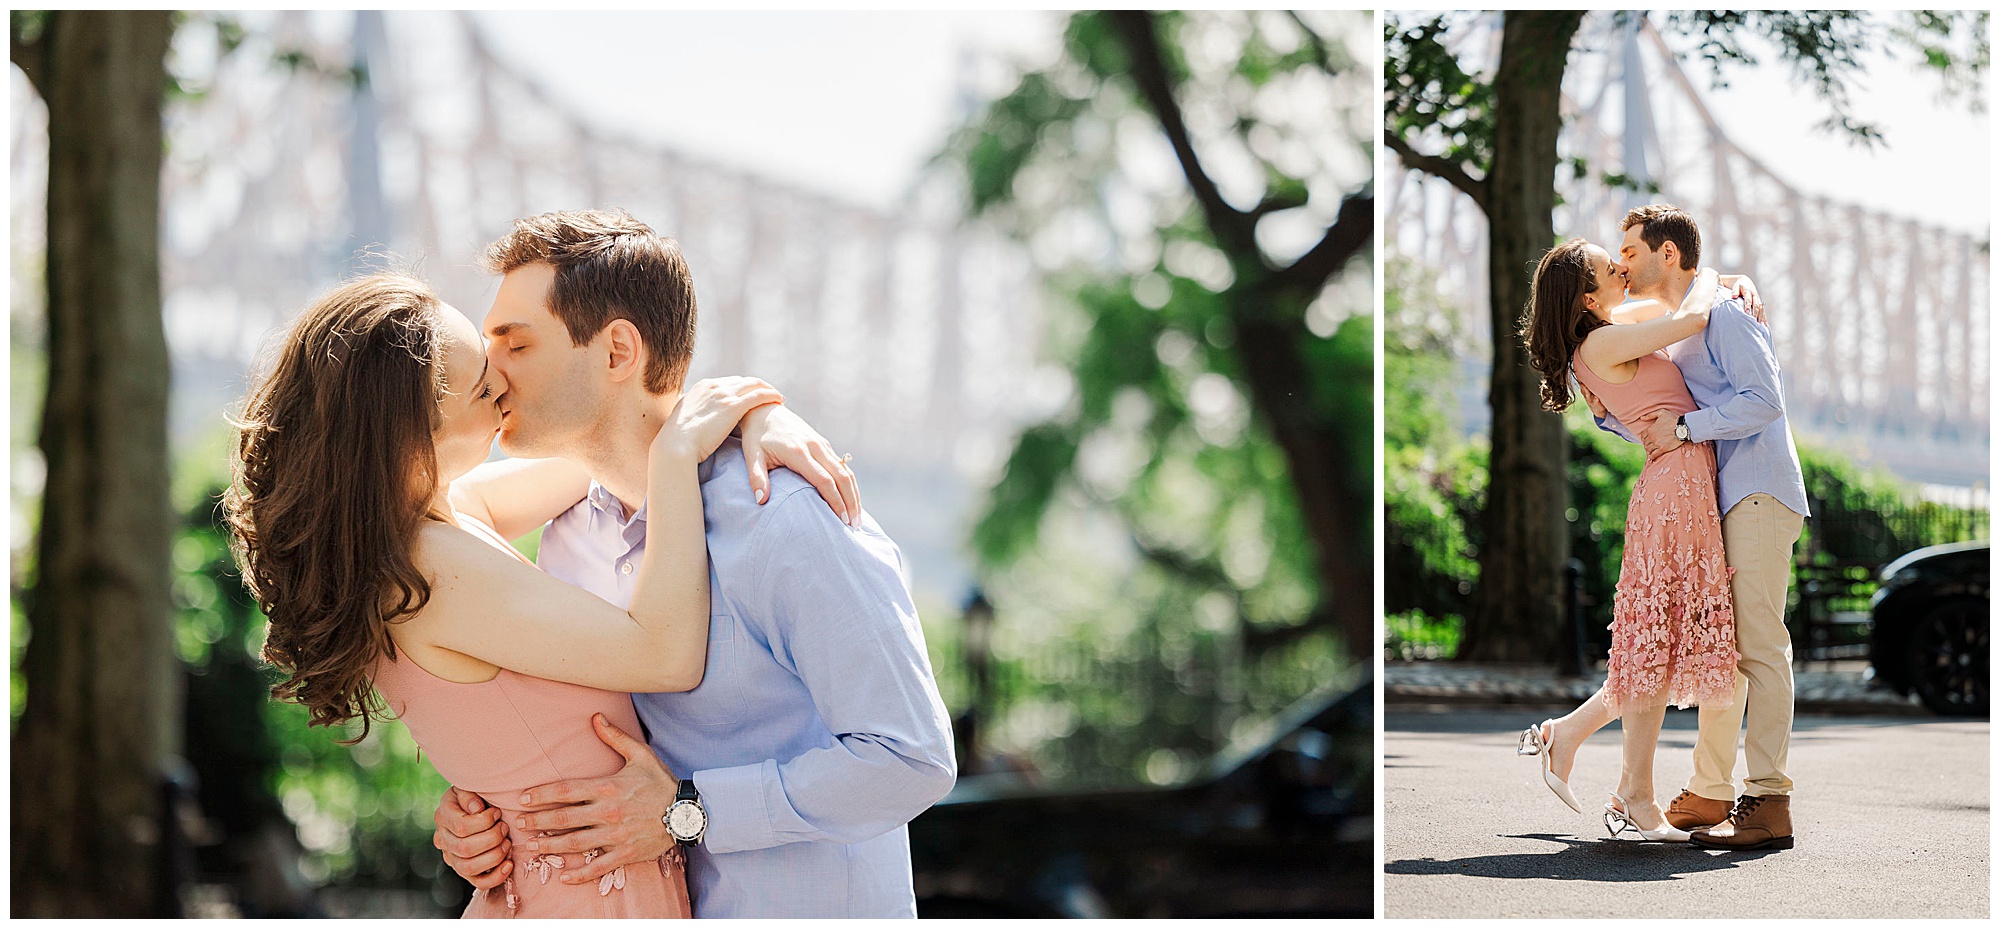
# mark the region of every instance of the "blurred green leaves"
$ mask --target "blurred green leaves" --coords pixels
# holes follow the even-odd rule
[[[950,140],[945,158],[961,167],[972,213],[1028,245],[1051,297],[1044,357],[1067,372],[1067,401],[1018,434],[971,536],[1002,619],[994,650],[1002,668],[1024,669],[995,698],[1007,708],[993,734],[1002,750],[1025,750],[1074,776],[1120,770],[1157,782],[1228,737],[1247,714],[1266,713],[1307,692],[1343,660],[1338,624],[1354,603],[1331,605],[1322,551],[1368,550],[1372,414],[1373,324],[1366,250],[1371,227],[1371,84],[1346,43],[1371,40],[1365,17],[1335,14],[1114,12],[1071,15],[1060,61],[1021,77]],[[1103,677],[1071,675],[1057,655],[1091,652]],[[1041,706],[1067,707],[1060,726],[1027,725]],[[1301,473],[1300,455],[1338,460]],[[1348,507],[1349,517],[1329,518],[1328,499]]]
[[[1437,388],[1450,382],[1461,352],[1459,310],[1438,298],[1432,272],[1397,259],[1385,267],[1385,603],[1390,617],[1387,647],[1392,659],[1453,658],[1471,589],[1478,581],[1478,514],[1484,504],[1488,452],[1483,437],[1464,438],[1455,420],[1457,399]],[[1811,509],[1801,550],[1813,564],[1881,564],[1921,546],[1988,536],[1988,511],[1923,500],[1911,486],[1882,471],[1866,470],[1836,451],[1803,445],[1799,452]],[[1610,620],[1630,493],[1645,461],[1642,448],[1598,429],[1579,403],[1564,415],[1572,452],[1567,467],[1571,555],[1582,563],[1582,598],[1590,629],[1600,635]]]
[[[1446,161],[1483,173],[1491,167],[1494,133],[1494,89],[1491,81],[1463,70],[1457,55],[1447,44],[1455,29],[1463,28],[1468,13],[1460,12],[1417,18],[1387,14],[1384,18],[1385,95],[1388,132],[1403,140],[1418,140],[1424,130],[1435,129],[1442,135],[1443,147],[1435,153]]]
[[[1014,181],[1025,164],[1035,155],[1052,129],[1076,118],[1088,103],[1063,93],[1046,75],[1032,74],[1025,76],[1015,91],[989,105],[984,131],[973,140],[964,156],[972,212],[976,214],[1012,196]]]

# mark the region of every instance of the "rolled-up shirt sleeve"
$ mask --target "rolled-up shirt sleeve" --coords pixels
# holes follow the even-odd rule
[[[1728,380],[1732,394],[1718,404],[1685,414],[1690,441],[1739,439],[1758,433],[1783,414],[1779,373],[1768,330],[1734,302],[1716,308],[1709,323],[1707,343],[1712,359]]]
[[[801,679],[832,736],[831,743],[788,758],[693,772],[710,820],[704,844],[715,855],[807,841],[854,843],[876,837],[912,820],[949,791],[957,776],[949,721],[929,663],[918,617],[893,544],[877,530],[846,527],[810,490],[770,502],[749,549],[762,569],[745,605],[769,637],[773,656]]]
[[[1637,443],[1641,441],[1620,421],[1607,411],[1605,415],[1600,417],[1592,415],[1599,429],[1614,434],[1630,442]]]

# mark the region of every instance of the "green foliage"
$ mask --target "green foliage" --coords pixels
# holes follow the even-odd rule
[[[1472,588],[1478,582],[1479,514],[1484,504],[1488,451],[1483,437],[1464,438],[1451,420],[1450,396],[1437,390],[1453,367],[1455,330],[1451,308],[1436,299],[1431,276],[1406,262],[1390,261],[1385,269],[1384,386],[1388,420],[1384,436],[1385,604],[1391,618],[1386,645],[1390,658],[1453,657]],[[1926,545],[1990,537],[1989,512],[1983,508],[1962,508],[1919,498],[1910,486],[1883,472],[1863,469],[1837,451],[1806,446],[1799,450],[1811,511],[1799,549],[1813,565],[1860,568],[1862,597],[1873,591],[1871,569]],[[1596,629],[1608,624],[1623,546],[1626,508],[1645,459],[1643,448],[1599,429],[1580,403],[1564,413],[1572,452],[1567,467],[1571,556],[1579,563],[1583,606]]]
[[[1429,618],[1464,615],[1453,591],[1478,580],[1463,561],[1475,557],[1484,541],[1476,537],[1477,496],[1449,496],[1444,489],[1462,483],[1451,469],[1468,464],[1456,451],[1444,413],[1429,391],[1459,354],[1455,349],[1426,360],[1423,346],[1400,338],[1393,317],[1385,341],[1387,432],[1387,610],[1417,610]],[[1860,54],[1884,36],[1918,50],[1925,66],[1941,73],[1948,92],[1979,88],[1988,62],[1987,13],[1918,12],[1899,19],[1848,11],[1692,11],[1667,14],[1662,31],[1686,34],[1720,85],[1726,67],[1753,66],[1767,47],[1814,88],[1832,113],[1826,124],[1867,145],[1881,134],[1850,111],[1847,87],[1862,74]],[[1496,103],[1488,76],[1466,69],[1456,50],[1473,45],[1490,50],[1495,13],[1424,14],[1385,12],[1385,111],[1389,144],[1407,152],[1405,164],[1447,180],[1473,196],[1490,215],[1502,215],[1509,189],[1488,187]],[[1581,561],[1586,609],[1607,610],[1630,479],[1637,467],[1630,451],[1571,421],[1572,461],[1566,463],[1570,484],[1571,552]],[[1872,538],[1874,551],[1955,532],[1956,517],[1933,516],[1903,493],[1894,501],[1881,497],[1842,523],[1821,522],[1819,543],[1831,552]],[[1850,484],[1808,465],[1808,474],[1822,480],[1812,491],[1843,499]],[[1493,538],[1488,554],[1514,550],[1525,538]],[[1630,176],[1605,171],[1604,183],[1631,187]],[[1566,165],[1578,177],[1591,170],[1588,162],[1574,157]],[[1503,57],[1488,68],[1511,69],[1523,64]],[[1558,126],[1557,113],[1536,114],[1547,127]],[[1390,306],[1421,288],[1399,294],[1391,281]],[[1437,454],[1398,454],[1396,447],[1429,449]],[[1514,363],[1500,351],[1495,364]]]
[[[1172,153],[1159,114],[1138,82],[1132,14],[1086,12],[1069,17],[1060,62],[1025,76],[952,138],[946,157],[962,167],[972,210],[1035,248],[1053,298],[1045,355],[1070,373],[1068,402],[1019,435],[970,538],[999,612],[989,746],[1030,757],[1043,775],[1076,781],[1170,779],[1248,720],[1304,695],[1343,660],[1318,606],[1315,547],[1286,458],[1244,367],[1243,326],[1278,323],[1302,336],[1286,347],[1306,370],[1288,411],[1348,435],[1357,512],[1368,491],[1373,326],[1366,314],[1326,318],[1308,333],[1308,305],[1335,292],[1299,294],[1277,285],[1286,262],[1227,244],[1181,178],[1130,170],[1136,160]],[[1174,14],[1149,16],[1164,76],[1180,108],[1231,117],[1193,127],[1196,148],[1226,147],[1255,165],[1264,185],[1246,219],[1299,208],[1334,214],[1324,192],[1336,188],[1323,145],[1287,148],[1323,136],[1333,113],[1286,111],[1283,92],[1321,91],[1355,64],[1340,39],[1326,35],[1323,14]]]
[[[1462,616],[1430,617],[1418,609],[1390,614],[1384,618],[1385,656],[1388,660],[1448,660],[1455,657],[1463,641],[1464,621]]]
[[[1385,446],[1384,486],[1386,610],[1391,613],[1415,611],[1434,617],[1463,618],[1469,611],[1472,592],[1478,580],[1479,514],[1484,505],[1488,450],[1484,442],[1451,441],[1432,446]]]
[[[976,214],[1011,197],[1013,181],[1039,148],[1050,126],[1067,123],[1079,114],[1088,103],[1062,93],[1047,76],[1030,73],[1013,92],[989,105],[986,130],[973,140],[964,156],[972,211]]]
[[[46,29],[50,11],[40,10],[10,10],[10,37],[14,45],[30,45],[38,41]]]
[[[1971,113],[1985,113],[1984,77],[1990,65],[1990,10],[1950,11],[1917,10],[1908,12],[1906,20],[1891,27],[1892,38],[1916,51],[1924,67],[1938,73],[1944,98],[1963,98]]]
[[[217,486],[195,503],[174,545],[177,646],[188,673],[185,753],[200,774],[203,808],[210,816],[248,820],[246,806],[264,817],[286,816],[295,826],[306,853],[301,864],[309,880],[336,884],[431,889],[441,898],[455,894],[455,879],[445,872],[430,843],[432,812],[447,783],[422,757],[404,726],[379,722],[358,745],[339,744],[359,734],[359,725],[339,730],[311,726],[304,707],[271,700],[270,688],[281,676],[260,659],[266,620],[243,587],[213,505],[221,493]]]
[[[1815,565],[1880,565],[1919,547],[1990,537],[1989,511],[1983,508],[1964,508],[1930,500],[1913,499],[1908,487],[1884,472],[1865,470],[1839,454],[1824,450],[1801,449],[1801,462],[1813,515],[1806,523],[1805,542]]]
[[[1483,173],[1492,164],[1494,138],[1494,90],[1491,80],[1464,70],[1456,53],[1447,45],[1455,30],[1464,29],[1473,14],[1457,12],[1421,17],[1408,13],[1384,12],[1384,45],[1388,131],[1407,141],[1415,141],[1432,129],[1441,135],[1444,147],[1435,154],[1454,164],[1467,165]]]
[[[272,773],[275,790],[308,852],[302,864],[308,878],[330,884],[431,889],[441,898],[450,899],[448,888],[458,880],[445,869],[431,842],[433,812],[448,783],[426,762],[406,729],[397,724],[377,724],[363,741],[350,747],[336,741],[359,733],[310,728],[304,708],[265,700],[265,722],[273,740],[283,747],[281,767]]]
[[[1676,11],[1668,20],[1696,38],[1695,55],[1708,62],[1715,86],[1723,86],[1723,64],[1727,62],[1747,66],[1758,65],[1758,58],[1743,41],[1745,34],[1755,34],[1777,49],[1799,80],[1810,83],[1833,111],[1821,127],[1846,131],[1851,139],[1871,146],[1882,140],[1876,126],[1853,118],[1846,88],[1850,76],[1862,70],[1857,55],[1870,44],[1873,30],[1867,14],[1857,11],[1709,11]]]
[[[1859,55],[1874,47],[1899,47],[1915,51],[1920,66],[1937,73],[1945,96],[1963,98],[1972,112],[1984,112],[1983,78],[1990,62],[1989,11],[1906,11],[1896,14],[1843,10],[1781,11],[1692,10],[1668,12],[1659,24],[1664,32],[1691,38],[1692,50],[1676,53],[1708,63],[1713,87],[1727,87],[1726,68],[1757,66],[1772,53],[1820,96],[1830,111],[1819,127],[1869,147],[1884,141],[1878,126],[1855,115],[1848,90],[1865,72]],[[1384,13],[1387,130],[1401,140],[1481,176],[1492,164],[1494,86],[1488,76],[1465,71],[1454,48],[1477,14],[1464,11],[1426,15],[1392,11]],[[1626,173],[1606,172],[1602,181],[1613,187],[1634,187]]]
[[[1484,502],[1486,443],[1460,438],[1455,394],[1456,344],[1466,335],[1465,312],[1440,298],[1435,275],[1405,258],[1385,261],[1383,359],[1386,574],[1407,582],[1389,586],[1386,606],[1392,618],[1388,648],[1391,655],[1454,655],[1477,574],[1478,513]]]
[[[1242,734],[1326,683],[1330,670],[1346,662],[1331,636],[1306,637],[1256,655],[1245,655],[1235,621],[1236,607],[1225,593],[1188,584],[1172,570],[1145,564],[1130,572],[1105,573],[1088,543],[1090,515],[1060,510],[1050,519],[1068,532],[993,573],[992,585],[1014,596],[995,628],[989,692],[980,712],[981,755],[1007,768],[1027,769],[1041,782],[1079,787],[1176,782],[1194,775],[1217,746]],[[956,707],[975,698],[957,638],[927,635],[942,691]]]
[[[1449,305],[1438,291],[1436,275],[1406,258],[1390,258],[1384,261],[1384,331],[1383,335],[1384,441],[1388,447],[1429,447],[1456,434],[1457,411],[1447,388],[1454,385],[1456,345],[1468,335],[1464,309]]]
[[[1412,657],[1426,645],[1456,642],[1448,633],[1462,615],[1463,596],[1477,580],[1476,519],[1485,472],[1482,446],[1463,442],[1447,451],[1406,446],[1385,448],[1386,600],[1390,612],[1406,614],[1390,643],[1392,657]],[[1813,565],[1875,567],[1918,547],[1990,536],[1988,510],[1963,508],[1917,498],[1908,486],[1884,473],[1862,471],[1838,453],[1803,447],[1800,453],[1812,512],[1799,548]],[[1608,624],[1623,548],[1625,513],[1632,487],[1645,461],[1642,448],[1597,429],[1586,414],[1568,413],[1572,455],[1569,469],[1571,553],[1581,566],[1582,599],[1594,630]],[[1451,657],[1451,649],[1440,644],[1440,657]]]
[[[190,505],[173,545],[174,645],[184,667],[186,704],[182,753],[195,767],[202,811],[231,837],[252,833],[258,824],[283,816],[295,826],[306,853],[301,863],[308,879],[325,883],[428,889],[441,900],[455,898],[457,885],[430,845],[432,812],[447,783],[421,758],[406,729],[394,723],[376,725],[367,739],[352,747],[337,742],[355,734],[310,727],[304,708],[271,700],[269,689],[278,676],[260,660],[265,618],[243,588],[213,506],[220,489],[210,488]],[[23,590],[17,583],[13,595],[12,718],[17,724],[26,692],[20,662],[27,635]],[[184,470],[210,470],[184,457]]]

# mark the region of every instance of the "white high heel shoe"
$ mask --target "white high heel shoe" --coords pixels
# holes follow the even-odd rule
[[[1614,839],[1628,829],[1635,832],[1644,841],[1685,843],[1690,841],[1691,834],[1665,822],[1659,830],[1649,830],[1639,827],[1627,812],[1625,800],[1617,793],[1611,792],[1612,802],[1606,804],[1604,818],[1607,830]]]
[[[1540,755],[1542,760],[1543,776],[1545,783],[1553,793],[1573,810],[1581,814],[1582,810],[1567,782],[1553,774],[1551,740],[1542,735],[1543,726],[1553,732],[1553,718],[1526,729],[1521,733],[1516,755]]]

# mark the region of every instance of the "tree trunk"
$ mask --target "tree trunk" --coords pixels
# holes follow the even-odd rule
[[[1233,317],[1239,359],[1253,404],[1270,422],[1273,436],[1285,457],[1306,525],[1315,544],[1314,566],[1320,589],[1313,627],[1332,621],[1350,658],[1372,662],[1374,649],[1373,547],[1376,534],[1369,518],[1367,481],[1356,479],[1354,438],[1367,436],[1373,429],[1372,419],[1357,429],[1344,429],[1322,405],[1310,401],[1315,392],[1302,351],[1316,337],[1304,326],[1304,307],[1318,294],[1273,293],[1252,287],[1239,292]],[[1262,304],[1266,300],[1287,310],[1281,316]],[[1372,454],[1359,457],[1372,466]]]
[[[1559,573],[1567,553],[1566,484],[1567,439],[1561,418],[1540,409],[1538,378],[1517,333],[1530,296],[1531,275],[1539,259],[1554,243],[1552,216],[1560,116],[1560,89],[1569,47],[1583,15],[1579,12],[1507,12],[1495,82],[1495,150],[1488,183],[1490,309],[1494,355],[1490,387],[1492,415],[1490,472],[1479,557],[1480,579],[1460,656],[1473,660],[1543,662],[1557,659],[1563,616]]]
[[[1357,459],[1373,460],[1355,452],[1354,438],[1373,433],[1373,420],[1343,422],[1331,404],[1313,402],[1327,390],[1315,381],[1307,354],[1316,339],[1304,322],[1306,308],[1340,267],[1372,241],[1373,195],[1349,197],[1323,239],[1285,271],[1270,269],[1255,241],[1256,217],[1231,207],[1201,165],[1174,91],[1175,84],[1151,13],[1126,11],[1103,14],[1131,54],[1130,76],[1170,143],[1215,244],[1229,259],[1235,281],[1227,298],[1237,357],[1254,407],[1268,419],[1275,439],[1285,457],[1314,546],[1319,605],[1303,624],[1266,634],[1246,630],[1246,649],[1274,646],[1323,627],[1337,627],[1351,658],[1372,661],[1376,622],[1372,598],[1374,529],[1366,515],[1369,484]],[[1363,371],[1358,390],[1373,389]]]
[[[33,49],[35,81],[48,107],[47,283],[48,387],[39,436],[47,473],[25,657],[26,707],[12,746],[12,915],[132,917],[178,915],[163,851],[162,760],[171,749],[178,712],[171,616],[169,554],[171,531],[166,430],[168,359],[161,312],[158,238],[168,12],[53,12]]]

